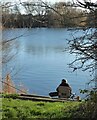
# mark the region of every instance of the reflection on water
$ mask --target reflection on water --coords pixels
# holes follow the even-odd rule
[[[23,37],[18,38],[15,42],[14,46],[11,49],[11,51],[17,50],[18,52],[18,54],[14,56],[14,58],[4,66],[3,70],[3,74],[4,76],[7,72],[11,71],[12,78],[15,83],[17,86],[21,83],[23,83],[26,88],[29,89],[29,93],[31,93],[43,95],[49,95],[47,94],[51,91],[55,91],[56,88],[60,82],[62,78],[66,78],[72,87],[74,92],[78,94],[79,94],[79,89],[85,88],[85,84],[88,80],[89,76],[90,78],[89,74],[84,72],[78,71],[74,73],[72,73],[67,64],[71,62],[74,58],[76,56],[72,55],[71,55],[67,52],[63,52],[65,48],[67,45],[67,41],[68,39],[72,39],[72,35],[74,31],[69,31],[66,29],[48,29],[44,28],[38,29],[34,28],[36,29],[18,29],[10,30],[10,29],[3,31],[3,38],[4,40],[8,39],[24,34]],[[83,31],[80,31],[80,35],[82,32]]]

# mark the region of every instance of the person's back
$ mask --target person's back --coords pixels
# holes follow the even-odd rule
[[[71,88],[67,82],[66,84],[66,80],[62,79],[62,80],[61,84],[56,88],[58,89],[56,89],[58,93],[58,97],[61,98],[69,98],[71,94]]]
[[[71,91],[69,87],[59,86],[59,90],[58,95],[59,98],[69,98],[71,94]]]

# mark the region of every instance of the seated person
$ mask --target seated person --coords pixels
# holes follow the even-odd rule
[[[69,98],[71,94],[71,88],[68,83],[67,83],[65,79],[62,79],[62,80],[61,84],[57,87],[56,91],[58,92],[58,97],[61,98]]]

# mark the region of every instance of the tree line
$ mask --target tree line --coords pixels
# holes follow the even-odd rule
[[[79,9],[71,5],[73,4],[69,2],[60,2],[53,4],[48,3],[40,1],[41,2],[37,1],[39,2],[24,2],[17,4],[18,3],[8,2],[4,3],[6,2],[1,3],[2,9],[2,27],[5,28],[25,28],[42,27],[82,27],[86,26],[88,22],[85,21],[88,20],[89,22],[89,15],[86,15],[86,11]]]

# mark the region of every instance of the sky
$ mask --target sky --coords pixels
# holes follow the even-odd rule
[[[52,3],[64,1],[62,2],[66,1],[65,2],[71,1],[73,0],[41,0],[45,2],[47,2],[45,1]],[[19,1],[20,0],[4,0],[4,3],[5,2]],[[96,2],[97,0],[86,0],[87,1]],[[29,1],[29,2],[33,0],[21,0],[22,1]],[[78,0],[82,2],[83,1],[85,0],[80,0]],[[72,1],[76,1],[77,0],[75,0]],[[1,1],[3,1],[3,0],[0,0]],[[37,0],[34,0],[35,1]]]
[[[42,0],[44,1],[57,2],[63,1],[67,2],[68,1],[73,1],[71,0]],[[86,1],[96,2],[97,0],[88,0]],[[84,0],[80,0],[78,1],[82,1]],[[77,0],[73,0],[75,1]]]

